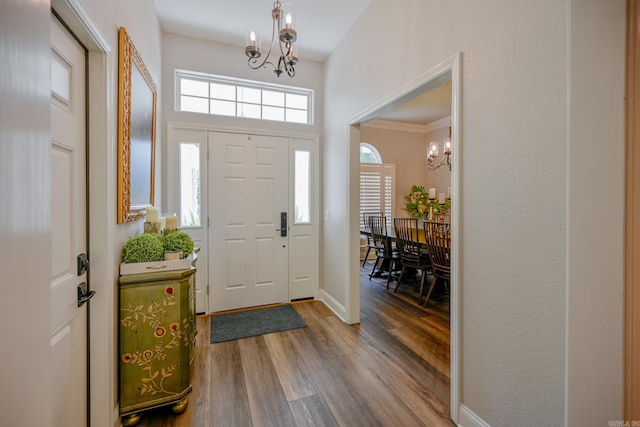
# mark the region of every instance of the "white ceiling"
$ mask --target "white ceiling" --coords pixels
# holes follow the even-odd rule
[[[239,55],[243,55],[247,32],[256,28],[262,39],[263,50],[270,40],[273,2],[269,0],[154,0],[162,31],[232,45],[239,47]],[[295,21],[293,26],[299,36],[296,42],[296,54],[302,61],[306,59],[323,62],[369,5],[372,0],[296,0],[291,3],[283,2],[283,6],[290,4],[295,8]],[[451,112],[451,83],[440,86],[378,117],[383,119],[424,125],[448,116]]]
[[[244,47],[247,33],[256,27],[262,39],[263,48],[270,40],[272,23],[271,12],[273,8],[273,1],[266,0],[154,0],[162,29],[167,32]],[[299,36],[296,42],[296,53],[298,57],[322,62],[340,41],[348,30],[370,4],[371,0],[295,0],[290,3],[295,10],[296,21],[293,26]],[[282,2],[284,7],[288,3]]]
[[[414,124],[425,125],[450,116],[451,112],[452,85],[450,80],[437,87],[402,104],[390,111],[382,114],[376,118],[387,120],[397,121]]]

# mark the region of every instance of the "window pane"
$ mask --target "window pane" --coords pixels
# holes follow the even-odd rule
[[[313,122],[312,111],[309,106],[313,103],[313,91],[304,89],[265,83],[241,80],[228,77],[200,74],[194,74],[187,72],[176,72],[177,97],[176,108],[180,111],[215,114],[233,117],[233,116],[294,123],[309,124]]]
[[[284,100],[285,98],[284,93],[271,91],[263,90],[263,104],[266,105],[284,107]]]
[[[238,87],[238,102],[244,102],[257,104],[261,104],[261,90],[252,88]]]
[[[286,94],[286,106],[289,108],[294,108],[298,109],[307,110],[308,108],[308,98],[306,95],[290,94]]]
[[[209,97],[208,88],[209,87],[208,82],[193,80],[185,79],[181,79],[180,91],[181,95],[190,95],[208,98]]]
[[[238,108],[237,117],[244,117],[260,119],[260,113],[261,109],[260,105],[238,103]]]
[[[301,123],[308,123],[307,115],[307,111],[298,110],[292,109],[287,109],[286,112],[286,121],[288,122]]]
[[[380,154],[373,146],[364,142],[360,142],[360,163],[382,163],[382,158],[381,160]]]
[[[209,113],[209,106],[208,99],[204,98],[197,98],[189,96],[181,96],[180,101],[180,111],[186,111],[202,113]]]
[[[310,223],[310,153],[307,151],[295,151],[295,179],[294,183],[295,201],[294,200],[295,212],[294,223]]]
[[[201,225],[200,196],[200,146],[196,143],[180,143],[179,149],[180,163],[180,225],[184,227],[197,227]]]
[[[262,118],[267,120],[271,120],[284,121],[284,108],[273,107],[263,106],[262,113]]]
[[[235,101],[236,97],[236,85],[229,85],[214,83],[210,83],[211,91],[211,98],[222,99],[226,100]]]
[[[211,114],[216,114],[230,116],[235,116],[236,114],[235,108],[236,104],[232,101],[227,101],[211,100]]]

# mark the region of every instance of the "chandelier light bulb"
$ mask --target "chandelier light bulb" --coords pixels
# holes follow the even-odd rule
[[[273,5],[271,16],[272,20],[272,28],[271,41],[263,59],[259,61],[258,58],[263,57],[256,34],[252,30],[245,46],[245,53],[248,58],[248,66],[253,69],[263,68],[268,64],[274,68],[274,72],[278,77],[284,73],[291,77],[295,77],[295,67],[298,63],[298,59],[295,55],[293,49],[293,44],[297,38],[297,33],[292,27],[295,11],[286,14],[282,9],[282,5],[280,1],[276,0]],[[271,59],[271,53],[276,54],[276,59]],[[284,17],[284,29],[282,25]]]
[[[432,141],[429,146],[427,157],[427,165],[430,170],[434,170],[438,168],[443,165],[447,165],[450,171],[451,169],[451,154],[452,156],[451,141],[449,137],[443,141],[443,156],[439,158],[439,153],[438,142]]]

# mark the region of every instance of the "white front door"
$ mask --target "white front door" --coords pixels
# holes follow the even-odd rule
[[[78,306],[77,288],[82,283],[87,283],[87,273],[79,271],[77,256],[86,253],[87,247],[86,154],[85,61],[85,51],[66,30],[53,15],[50,28],[51,38],[51,193],[52,228],[51,323],[51,341],[55,390],[51,390],[55,415],[53,425],[62,427],[83,426],[87,425],[87,305]]]
[[[288,208],[289,183],[288,178],[288,138],[217,132],[209,132],[210,167],[208,187],[209,193],[208,201],[210,222],[209,234],[210,258],[210,280],[209,311],[213,312],[289,301],[288,282],[288,239],[281,230],[281,214],[289,215]]]

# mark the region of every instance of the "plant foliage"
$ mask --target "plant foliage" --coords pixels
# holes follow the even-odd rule
[[[411,192],[406,195],[405,198],[406,203],[405,208],[410,215],[416,217],[426,218],[428,215],[429,201],[429,197],[428,192],[424,186],[412,185]]]
[[[143,233],[129,239],[125,244],[123,248],[122,255],[124,262],[128,263],[149,262],[162,260],[164,255],[164,251],[162,238],[158,235],[153,233]]]
[[[191,238],[187,233],[183,232],[175,231],[177,232],[172,232],[166,235],[163,240],[164,250],[167,251],[177,251],[182,250],[182,258],[186,258],[188,256],[193,252],[194,246],[193,240]]]

